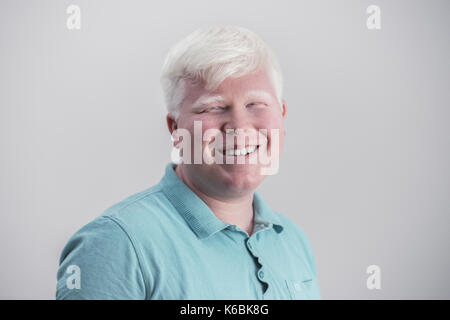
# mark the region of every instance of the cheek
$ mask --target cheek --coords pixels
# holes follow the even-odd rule
[[[220,123],[221,123],[218,117],[207,116],[207,117],[198,118],[197,121],[201,121],[202,122],[202,126],[204,130],[204,131],[208,129],[213,128],[219,129],[220,127]]]
[[[272,114],[260,119],[258,123],[258,128],[261,129],[266,129],[269,136],[270,138],[272,131],[272,130],[277,131],[280,137],[284,136],[284,125],[283,120],[280,116]]]
[[[260,128],[267,129],[268,138],[269,142],[269,148],[278,148],[278,154],[281,154],[284,142],[284,121],[281,115],[271,113],[271,115],[266,117],[262,123],[260,123]]]
[[[193,117],[188,121],[184,121],[183,125],[182,127],[190,132],[191,138],[191,143],[193,144],[195,139],[194,138],[196,133],[197,135],[197,139],[200,138],[200,134],[201,134],[201,138],[205,137],[205,132],[210,129],[216,129],[220,130],[220,123],[216,119],[207,117]],[[202,143],[205,144],[204,140]]]
[[[202,142],[203,146],[204,146],[208,145],[211,141],[213,136],[217,135],[220,130],[220,123],[221,122],[216,119],[212,118],[206,118],[208,117],[201,119],[202,123],[202,136],[207,140]]]

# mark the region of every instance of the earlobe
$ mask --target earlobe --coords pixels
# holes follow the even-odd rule
[[[178,148],[178,144],[179,142],[174,136],[175,133],[176,135],[176,131],[178,126],[176,121],[172,115],[168,114],[166,117],[166,119],[169,131],[171,136],[170,136],[172,143],[173,147],[176,149]]]
[[[169,114],[166,116],[166,120],[169,131],[172,136],[173,132],[177,129],[177,123],[173,117],[173,116]]]

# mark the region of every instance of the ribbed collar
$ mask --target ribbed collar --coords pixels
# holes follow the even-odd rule
[[[200,238],[205,238],[231,225],[217,218],[207,205],[179,178],[175,171],[177,165],[171,162],[166,165],[165,174],[160,182],[163,192],[182,217],[184,218],[196,235]],[[255,191],[253,199],[253,206],[255,214],[254,221],[256,228],[262,227],[273,227],[278,234],[283,230],[280,219],[276,216],[263,200],[261,196]]]

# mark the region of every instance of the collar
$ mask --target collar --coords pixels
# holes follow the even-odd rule
[[[171,162],[166,165],[164,177],[160,181],[163,192],[176,209],[186,221],[194,232],[199,238],[205,238],[232,225],[217,218],[205,202],[198,197],[178,176],[175,171],[177,164]],[[273,228],[279,234],[283,229],[280,219],[274,213],[267,205],[259,194],[255,190],[253,200],[253,206],[255,214],[254,220],[255,228],[260,226]]]

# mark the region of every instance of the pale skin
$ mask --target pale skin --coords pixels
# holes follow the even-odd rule
[[[279,145],[281,154],[285,134],[284,123],[286,115],[286,103],[283,99],[281,107],[278,101],[272,84],[266,71],[261,69],[253,73],[237,78],[226,78],[214,92],[208,92],[202,83],[186,82],[185,94],[177,120],[167,114],[167,122],[170,133],[179,128],[188,129],[193,137],[193,122],[202,120],[202,131],[212,128],[220,130],[225,138],[226,129],[252,130],[267,129],[267,149],[270,153],[272,144],[270,133],[272,129],[279,129]],[[190,164],[180,163],[176,169],[176,174],[197,196],[205,202],[218,219],[230,224],[235,225],[249,235],[253,233],[254,216],[253,207],[253,193],[266,176],[260,174],[260,164],[250,164],[244,164],[205,164]],[[205,105],[199,106],[198,100],[218,95],[222,96],[221,101],[210,101]],[[211,141],[203,141],[202,150],[206,149]],[[234,145],[238,149],[246,146]],[[257,92],[265,94],[248,94]]]

